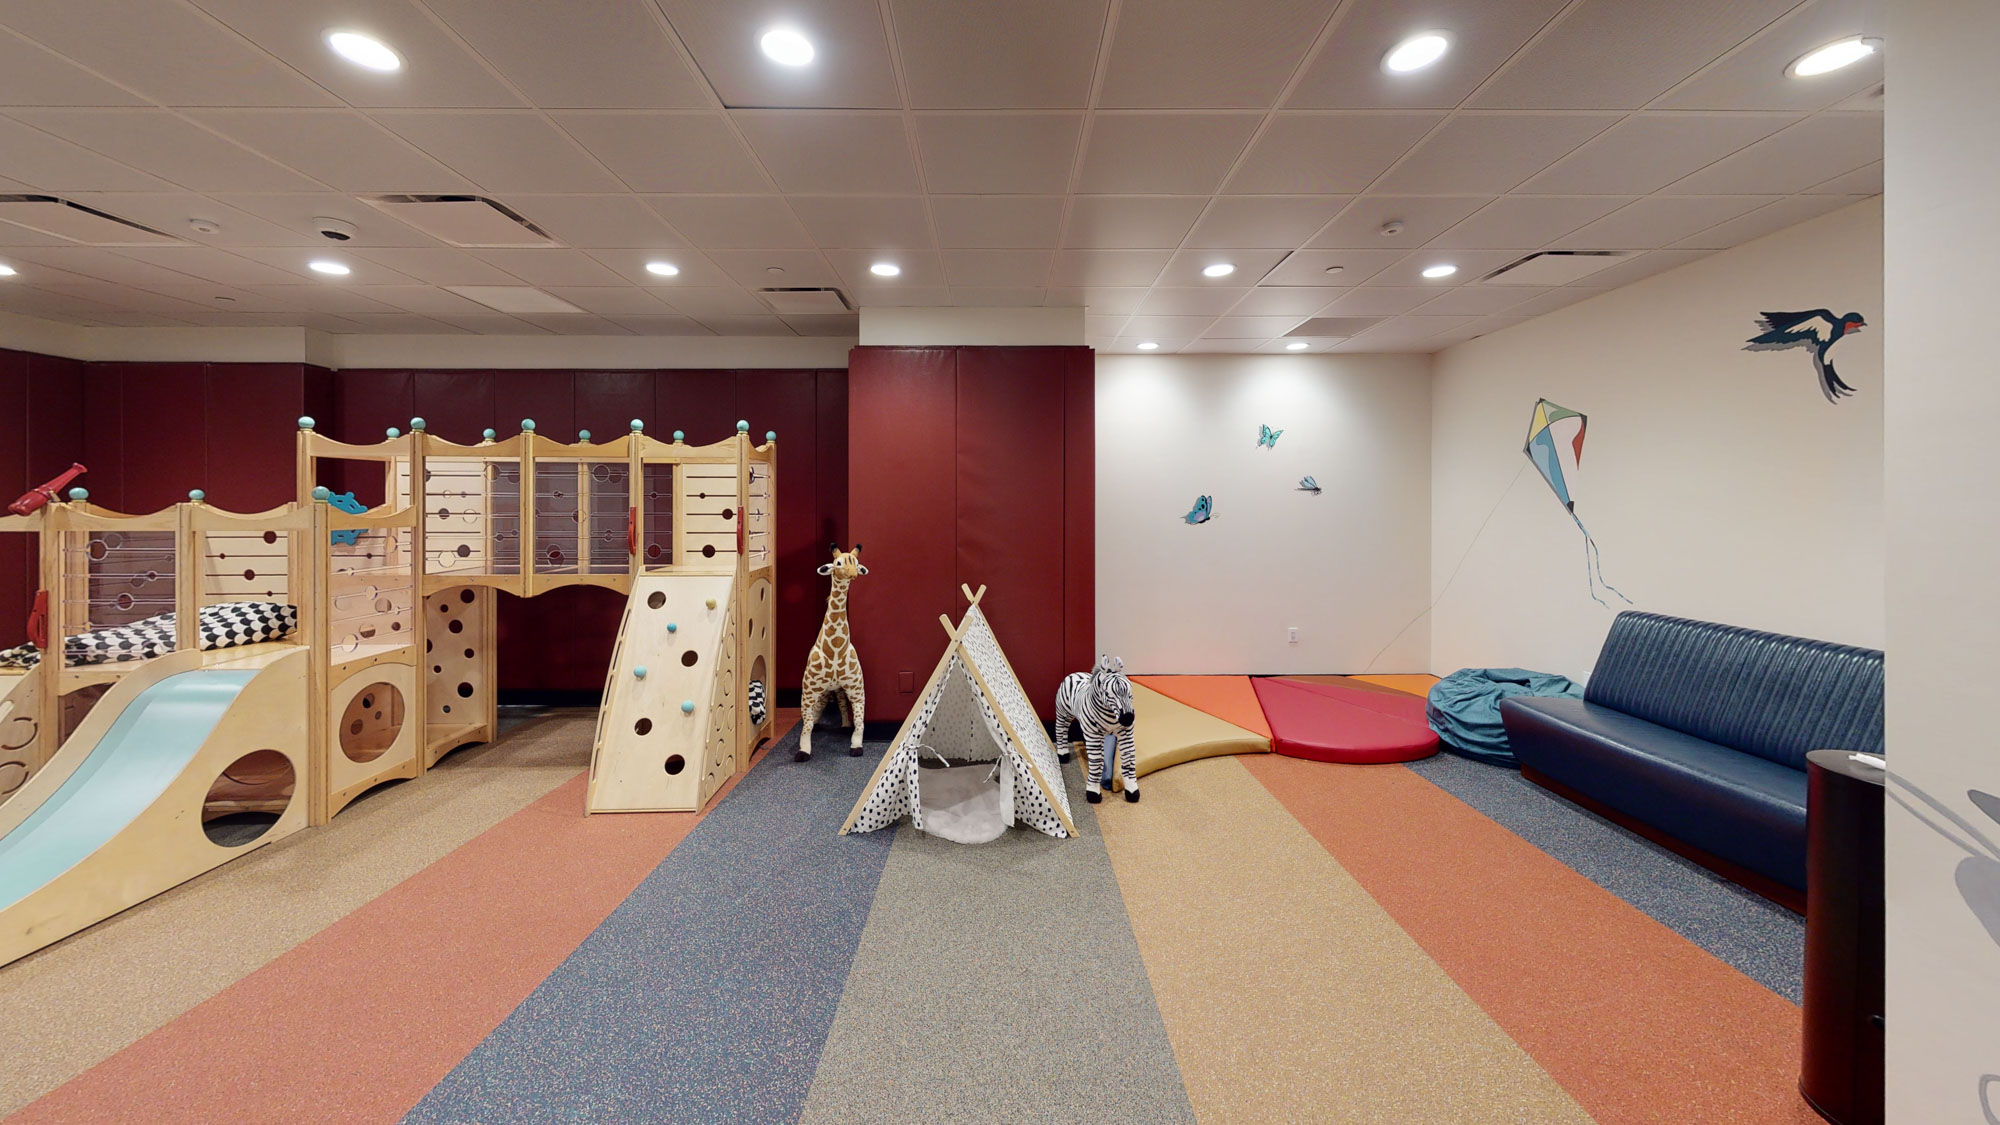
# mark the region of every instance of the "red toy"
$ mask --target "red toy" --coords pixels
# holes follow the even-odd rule
[[[7,507],[10,513],[21,516],[30,515],[58,497],[58,492],[88,470],[82,463],[73,463],[71,467],[56,477],[23,494]]]

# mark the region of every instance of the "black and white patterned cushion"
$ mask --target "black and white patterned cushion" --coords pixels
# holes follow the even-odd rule
[[[200,646],[204,649],[217,649],[278,640],[292,633],[298,625],[298,612],[295,606],[272,602],[243,601],[223,603],[203,607],[200,611]]]
[[[747,692],[747,700],[749,716],[753,725],[759,726],[763,724],[768,713],[765,698],[765,686],[762,680],[751,680]]]
[[[25,642],[20,645],[0,651],[0,668],[19,669],[30,669],[39,665],[41,658],[41,651],[33,642]]]
[[[177,614],[169,612],[126,625],[96,630],[70,636],[65,640],[65,658],[69,665],[99,664],[149,659],[175,651]],[[199,647],[207,651],[282,639],[297,629],[297,607],[278,603],[245,601],[204,606],[199,612]]]

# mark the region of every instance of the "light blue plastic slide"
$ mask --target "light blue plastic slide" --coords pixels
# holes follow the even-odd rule
[[[61,786],[0,842],[0,911],[6,910],[55,880],[111,840],[151,805],[186,768],[232,702],[257,673],[257,669],[201,669],[170,675],[138,694],[116,719],[97,745]]]

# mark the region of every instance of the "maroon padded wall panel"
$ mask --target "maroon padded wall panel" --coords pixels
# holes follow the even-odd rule
[[[1064,401],[1063,409],[1064,457],[1063,544],[1064,564],[1064,665],[1069,672],[1092,668],[1095,660],[1095,422],[1095,352],[1088,348],[1065,348]]]
[[[816,427],[817,483],[816,515],[810,540],[817,545],[850,542],[848,519],[848,396],[847,371],[818,371],[816,381],[818,414]],[[816,636],[819,607],[809,605],[807,615],[813,619],[813,632]]]
[[[479,372],[420,372],[413,374],[413,417],[423,417],[427,431],[440,439],[463,445],[478,444],[483,438],[483,431],[488,428],[499,430],[494,404],[494,386],[491,379]],[[512,435],[514,418],[504,433]]]
[[[871,720],[900,720],[908,714],[945,644],[938,616],[958,617],[962,601],[957,591],[954,550],[956,353],[951,349],[857,347],[849,353],[849,524],[853,538],[864,545],[863,560],[872,574],[855,582],[849,601],[855,644],[866,675],[867,715]]]
[[[28,355],[27,485],[41,484],[84,458],[85,363],[64,358]],[[87,478],[78,482],[88,487]]]
[[[576,427],[591,431],[593,441],[602,442],[613,440],[629,433],[631,420],[644,422],[648,436],[659,437],[654,419],[655,404],[654,373],[644,371],[619,372],[581,371],[574,376],[574,412]]]
[[[502,439],[519,433],[523,420],[534,420],[536,432],[554,441],[572,444],[576,438],[573,373],[565,370],[506,370],[491,373],[496,419],[495,428]]]
[[[817,375],[814,371],[740,371],[736,380],[738,417],[751,422],[753,442],[762,442],[767,431],[778,433],[777,512],[813,512],[817,496]],[[825,593],[815,572],[826,544],[813,534],[813,518],[781,520],[776,527],[777,572],[775,578],[778,618],[770,682],[774,688],[797,688],[818,627]]]
[[[207,471],[202,481],[189,487],[202,487],[209,503],[234,512],[256,512],[279,506],[295,498],[296,420],[305,409],[303,366],[298,364],[210,364],[205,368],[203,431],[205,435]]]
[[[563,587],[525,599],[503,594],[497,605],[498,633],[497,656],[503,692],[541,692],[570,694],[596,694],[603,688],[626,596],[607,587]]]
[[[302,416],[314,418],[317,425],[328,425],[335,416],[336,409],[335,374],[331,370],[313,365],[305,365],[303,369],[303,407]]]
[[[330,427],[322,423],[318,428],[330,437],[348,444],[365,445],[383,441],[386,428],[404,428],[415,415],[412,372],[401,370],[352,370],[337,372],[334,379],[334,424]],[[382,475],[373,469],[342,473],[337,465],[333,473],[323,474],[320,482],[341,491],[354,490],[360,501],[371,506],[382,503]]]
[[[123,385],[122,497],[125,511],[135,514],[151,513],[186,499],[189,490],[206,487],[210,452],[206,446],[206,364],[115,364]]]
[[[93,468],[80,483],[90,491],[94,503],[119,511],[127,511],[123,493],[123,452],[124,444],[123,377],[114,365],[86,364],[83,371],[84,394],[84,445],[80,461]]]
[[[29,390],[31,357],[26,353],[0,350],[0,504],[8,503],[42,478],[30,480],[27,466],[29,435],[36,419],[31,416]],[[35,586],[37,567],[31,557],[29,535],[0,534],[0,642],[10,647],[25,639],[25,624]]]
[[[982,606],[1029,699],[1044,713],[1052,713],[1057,684],[1067,671],[1064,648],[1064,434],[1065,356],[1061,348],[963,348],[957,360],[955,561],[957,580],[975,589],[989,587]]]
[[[648,432],[660,440],[668,441],[675,430],[683,431],[690,446],[711,444],[733,435],[735,421],[741,416],[737,411],[737,372],[724,370],[697,371],[675,370],[659,372],[655,384],[655,405],[652,418],[648,419]]]

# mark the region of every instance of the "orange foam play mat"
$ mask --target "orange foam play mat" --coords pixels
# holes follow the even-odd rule
[[[1170,698],[1268,739],[1272,733],[1249,677],[1226,675],[1181,675],[1159,676],[1131,676],[1132,681]]]

